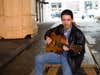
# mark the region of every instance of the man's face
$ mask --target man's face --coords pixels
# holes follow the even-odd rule
[[[73,20],[70,15],[62,15],[61,19],[62,23],[66,29],[69,29],[72,24]]]

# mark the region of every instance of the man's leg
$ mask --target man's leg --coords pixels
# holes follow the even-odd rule
[[[35,61],[35,75],[42,75],[43,73],[43,68],[44,64],[61,64],[64,71],[63,70],[63,75],[68,75],[66,74],[71,75],[72,75],[72,73],[68,63],[66,59],[66,57],[65,57],[62,55],[61,55],[54,53],[44,53],[44,54],[36,56]]]
[[[67,57],[66,57],[62,55],[61,56],[61,62],[63,75],[72,75],[72,71],[70,65],[69,65]]]
[[[51,64],[60,64],[60,55],[53,53],[44,53],[44,54],[36,56],[35,61],[35,75],[44,75],[42,74],[43,72],[43,68],[44,64],[50,63]]]

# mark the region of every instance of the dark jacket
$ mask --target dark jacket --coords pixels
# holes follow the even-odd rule
[[[80,67],[82,61],[84,57],[85,49],[85,37],[81,30],[79,29],[73,24],[72,27],[71,32],[69,36],[68,41],[69,45],[78,45],[82,48],[81,52],[80,52],[76,50],[70,50],[68,53],[68,57],[71,58],[71,62],[70,59],[69,60],[70,63],[73,69],[73,64],[72,66],[73,63],[72,62],[74,62],[76,68],[77,66],[77,68]],[[60,24],[60,25],[54,28],[48,30],[45,34],[44,38],[45,40],[47,35],[48,36],[50,37],[50,33],[53,32],[54,32],[59,35],[64,35],[64,28],[62,24]]]

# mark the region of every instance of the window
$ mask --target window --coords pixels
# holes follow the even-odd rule
[[[62,7],[60,2],[56,3],[51,3],[51,7],[52,11],[57,11],[61,9],[61,7]]]
[[[85,8],[86,10],[91,9],[92,9],[92,1],[85,1]]]

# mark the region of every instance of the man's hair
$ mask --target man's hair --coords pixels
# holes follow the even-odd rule
[[[63,11],[62,11],[61,15],[61,19],[63,15],[70,15],[73,20],[73,12],[71,10],[67,9]]]

